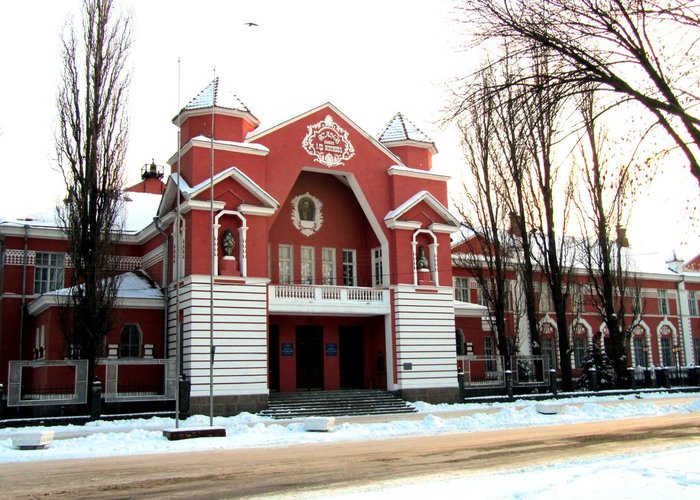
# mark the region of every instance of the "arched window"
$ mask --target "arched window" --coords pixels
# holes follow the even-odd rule
[[[123,327],[120,338],[120,347],[119,354],[121,358],[126,358],[141,357],[141,333],[137,324],[128,324]]]

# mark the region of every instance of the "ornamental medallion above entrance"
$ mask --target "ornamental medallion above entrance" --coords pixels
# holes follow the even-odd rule
[[[323,217],[322,210],[323,204],[319,199],[307,192],[294,198],[291,200],[292,208],[292,222],[295,228],[306,236],[310,236],[317,232],[321,227],[323,223]]]
[[[315,158],[314,160],[328,167],[336,167],[341,165],[354,156],[355,152],[354,148],[349,139],[348,132],[334,122],[331,116],[327,115],[325,119],[313,125],[307,126],[307,133],[301,145],[307,153]]]

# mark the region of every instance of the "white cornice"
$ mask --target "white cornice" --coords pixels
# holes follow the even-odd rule
[[[436,233],[444,233],[451,234],[457,230],[458,226],[450,224],[438,223],[432,223],[427,228]]]
[[[172,119],[172,123],[176,125],[183,122],[187,119],[194,116],[211,116],[212,114],[246,119],[250,123],[256,126],[259,126],[260,122],[252,113],[240,110],[220,107],[216,106],[213,108],[210,106],[201,108],[186,110],[181,112]]]
[[[422,149],[428,149],[432,154],[436,154],[438,152],[436,147],[433,142],[420,141],[408,139],[407,140],[391,141],[382,141],[383,145],[388,148],[405,146],[421,148]]]
[[[243,143],[228,141],[223,141],[214,139],[213,145],[215,150],[232,152],[252,155],[257,156],[267,156],[270,150],[261,145],[252,143]],[[179,155],[176,153],[166,162],[171,165],[177,162],[179,156],[184,156],[188,151],[194,147],[211,148],[212,144],[209,139],[196,137],[189,140],[186,144],[182,146]]]
[[[431,172],[411,168],[402,166],[391,166],[387,171],[388,175],[392,176],[396,175],[401,176],[418,178],[430,180],[437,180],[448,181],[452,178],[447,175],[431,173]]]
[[[402,221],[394,219],[385,220],[386,226],[390,229],[394,229],[415,230],[420,229],[422,226],[421,222],[417,221]]]
[[[245,215],[271,216],[275,214],[276,210],[275,208],[250,205],[242,204],[238,206],[238,211]]]
[[[181,204],[181,213],[186,213],[192,210],[211,210],[211,205],[210,201],[206,200],[201,201],[189,199]],[[219,201],[214,201],[213,206],[213,210],[223,210],[225,207],[225,202]]]

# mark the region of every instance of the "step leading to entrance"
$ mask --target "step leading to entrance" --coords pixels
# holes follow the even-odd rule
[[[394,414],[413,413],[418,411],[405,401],[388,391],[376,390],[343,390],[339,391],[316,391],[285,393],[270,393],[268,408],[260,412],[260,415],[280,419],[315,416],[339,416],[362,415]]]

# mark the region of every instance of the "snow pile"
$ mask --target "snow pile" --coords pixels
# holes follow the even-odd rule
[[[425,436],[546,425],[596,421],[700,411],[700,399],[695,397],[689,403],[687,395],[675,402],[672,396],[664,396],[670,398],[662,405],[649,401],[627,401],[619,397],[582,398],[566,401],[558,415],[544,415],[536,412],[536,402],[523,402],[488,404],[436,405],[416,403],[421,413],[413,416],[398,416],[390,422],[357,423],[352,420],[336,424],[334,431],[329,433],[306,433],[303,421],[284,422],[246,413],[231,417],[214,417],[214,425],[226,428],[227,437],[169,441],[162,436],[162,429],[174,427],[174,420],[169,418],[157,418],[111,422],[97,421],[81,426],[72,425],[51,427],[56,436],[54,443],[46,449],[29,452],[13,449],[11,442],[12,433],[47,430],[46,427],[0,429],[0,463],[20,461],[60,459],[243,448],[289,446],[298,444],[387,439],[408,436]],[[200,427],[209,425],[209,417],[197,414],[181,422],[181,427]],[[663,396],[653,395],[655,399]]]

